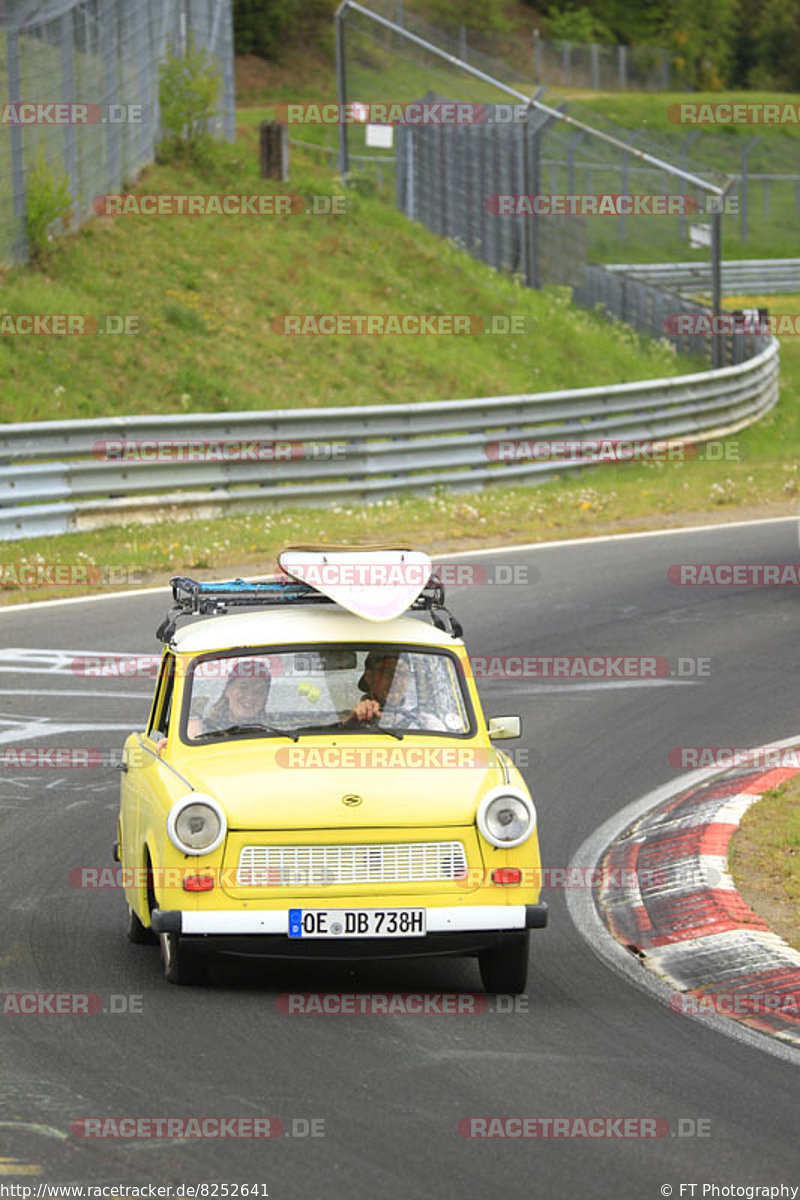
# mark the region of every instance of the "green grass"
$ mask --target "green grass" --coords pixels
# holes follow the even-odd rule
[[[560,96],[571,101],[569,111],[575,116],[584,111],[587,116],[601,112],[604,118],[628,129],[645,128],[652,134],[681,139],[694,130],[702,130],[698,150],[707,142],[726,148],[726,153],[738,155],[746,142],[756,135],[766,142],[796,156],[800,142],[800,126],[788,124],[751,126],[745,125],[684,125],[670,118],[670,109],[679,104],[714,105],[731,102],[753,104],[767,103],[790,104],[797,109],[797,97],[794,93],[743,91],[693,92],[587,92],[560,88],[552,90]]]
[[[403,497],[369,505],[344,502],[327,509],[274,507],[257,512],[233,512],[212,521],[162,519],[149,526],[131,525],[6,544],[5,564],[91,564],[103,568],[127,566],[133,569],[128,586],[166,584],[172,574],[194,572],[218,577],[233,572],[253,575],[274,569],[278,550],[288,544],[308,541],[357,542],[408,539],[434,552],[467,551],[472,547],[521,543],[761,516],[789,515],[800,509],[800,338],[782,338],[781,400],[773,412],[726,443],[729,458],[722,462],[704,461],[606,466],[590,470],[565,472],[563,477],[537,486],[504,487],[500,485],[472,494],[450,494],[433,489],[428,496]],[[7,572],[8,585],[0,590],[0,603],[79,594],[96,588],[15,588]],[[800,312],[800,296],[765,298],[774,311]]]
[[[800,780],[796,777],[769,792],[745,814],[731,844],[730,864],[735,883],[750,906],[777,933],[800,951]]]
[[[10,421],[102,416],[107,413],[177,413],[396,403],[565,388],[678,374],[699,365],[622,327],[612,330],[594,315],[569,307],[566,292],[532,293],[407,219],[380,198],[347,192],[348,213],[339,217],[129,216],[94,218],[76,237],[61,239],[45,272],[14,270],[4,276],[0,310],[11,313],[133,314],[142,318],[139,335],[66,337],[6,336],[0,339],[0,372],[4,379],[0,419]],[[271,319],[286,313],[417,313],[522,314],[534,319],[534,332],[523,337],[286,336],[272,331]],[[237,147],[219,147],[213,169],[203,175],[167,166],[149,167],[136,189],[137,193],[249,193],[288,190],[257,177],[256,122],[244,121]],[[330,169],[314,166],[304,153],[295,152],[289,190],[304,195],[342,193]]]
[[[139,337],[0,339],[0,366],[5,382],[0,409],[4,421],[97,416],[108,413],[213,411],[405,402],[543,390],[675,374],[700,365],[568,305],[565,291],[531,293],[403,217],[378,196],[347,194],[356,207],[343,218],[100,218],[58,246],[46,273],[6,272],[0,312],[140,313],[145,325]],[[277,550],[289,542],[320,540],[355,542],[407,537],[435,551],[683,524],[695,520],[794,512],[800,498],[800,346],[797,338],[783,338],[780,407],[734,440],[739,460],[620,466],[570,473],[538,487],[495,487],[472,495],[445,493],[324,509],[278,508],[177,524],[174,519],[8,543],[4,562],[83,563],[134,568],[145,583],[163,583],[177,572],[256,573],[273,569]],[[287,338],[271,333],[270,318],[282,312],[517,312],[537,318],[534,334],[521,338]],[[263,105],[239,112],[240,140],[236,149],[220,148],[215,168],[204,175],[155,166],[141,179],[137,191],[275,191],[256,174],[256,128],[268,111]],[[305,194],[338,191],[332,172],[304,152],[293,151],[291,190]],[[317,78],[298,87],[285,79],[271,99],[331,97],[322,67]],[[3,602],[78,594],[80,589],[8,587],[0,593]],[[777,311],[800,312],[800,297],[747,298]],[[328,130],[309,127],[300,136],[323,143]],[[386,86],[383,98],[400,94]]]

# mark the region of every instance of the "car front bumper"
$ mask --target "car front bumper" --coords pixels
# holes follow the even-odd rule
[[[327,938],[292,938],[288,936],[289,910],[194,911],[154,910],[151,915],[152,928],[157,933],[176,933],[197,948],[222,952],[273,957],[344,958],[400,958],[448,954],[468,954],[496,947],[532,928],[543,928],[547,925],[548,907],[545,902],[536,905],[433,907],[426,909],[426,934],[420,937],[364,938],[331,937]]]

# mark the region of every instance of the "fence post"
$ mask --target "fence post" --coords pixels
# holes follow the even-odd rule
[[[566,41],[562,43],[563,50],[562,69],[562,86],[570,86],[570,54],[571,48],[569,42]]]
[[[624,44],[617,47],[618,58],[619,88],[624,91],[627,87],[627,63],[626,58],[627,48]]]
[[[346,13],[346,0],[338,8],[335,15],[335,32],[337,95],[339,107],[339,172],[341,176],[345,176],[349,169],[348,136],[347,126],[343,118],[346,101],[345,23]]]
[[[748,182],[749,153],[761,139],[759,136],[754,136],[743,146],[741,157],[741,184],[740,189],[741,203],[740,226],[740,235],[743,242],[748,241],[748,197],[749,193]]]
[[[118,50],[118,21],[116,0],[105,0],[99,14],[99,32],[104,75],[105,97],[107,104],[116,104],[119,100],[119,87],[117,54]],[[116,122],[109,122],[106,127],[106,140],[108,163],[107,181],[110,189],[119,188],[121,181],[121,160],[120,127]]]
[[[567,191],[570,195],[575,193],[574,153],[579,144],[588,136],[587,131],[583,130],[576,133],[570,141],[567,152]]]
[[[621,192],[624,196],[629,194],[629,160],[630,156],[627,152],[623,152],[621,172]],[[626,230],[626,214],[621,211],[619,221],[619,237],[621,242],[625,242]],[[628,140],[628,145],[633,146],[634,142],[645,133],[645,130],[639,129],[634,132]]]
[[[404,137],[407,142],[406,171],[406,214],[410,220],[416,219],[416,173],[415,150],[415,129],[407,126],[404,130]]]
[[[689,149],[702,134],[702,130],[695,130],[687,135],[682,144],[680,150],[680,157],[681,167],[683,171],[688,172],[688,155]],[[684,240],[687,235],[687,229],[688,223],[686,213],[682,210],[678,216],[680,235]]]
[[[59,23],[60,54],[62,81],[62,93],[61,98],[64,103],[73,104],[75,100],[72,24],[74,12],[70,11],[61,16]],[[75,126],[71,124],[64,124],[64,165],[69,181],[69,188],[74,206],[71,217],[70,227],[74,229],[77,223],[78,200],[76,140]]]
[[[466,182],[464,216],[465,214],[465,244],[470,253],[474,254],[475,240],[473,215],[475,206],[469,199],[479,193],[474,184],[473,170],[474,152],[474,143],[473,138],[475,127],[467,124],[463,129],[464,141],[463,164],[464,178]]]
[[[478,146],[478,195],[483,196],[487,195],[486,174],[486,139],[488,135],[488,128],[486,124],[480,124],[473,127],[477,132]],[[480,256],[485,262],[489,263],[488,252],[488,215],[485,204],[483,202],[480,206],[480,219],[479,236]]]
[[[260,174],[261,179],[273,178],[285,182],[289,180],[289,160],[288,127],[277,121],[261,121],[259,128]]]
[[[721,260],[722,238],[722,212],[715,211],[710,214],[711,218],[711,256],[712,310],[714,319],[721,313]],[[712,364],[715,369],[724,364],[726,353],[725,341],[727,340],[725,336],[715,337],[712,333]]]
[[[502,219],[497,215],[492,222],[493,236],[492,240],[493,246],[493,257],[492,264],[499,272],[502,268]],[[496,129],[492,129],[491,143],[492,147],[492,177],[495,188],[501,189],[500,152],[500,140],[496,133]]]
[[[26,262],[28,255],[28,248],[26,226],[26,196],[24,162],[23,129],[21,125],[12,124],[10,128],[13,211],[16,227],[12,251],[14,260],[20,262]],[[9,31],[7,35],[8,85],[9,103],[16,105],[21,104],[21,81],[18,33]]]
[[[730,177],[725,185],[719,201],[711,215],[711,264],[712,286],[712,311],[715,318],[721,313],[722,285],[722,221],[728,195],[737,181],[734,177]],[[712,365],[716,367],[724,365],[726,357],[726,337],[716,337],[712,336]]]
[[[534,28],[532,32],[533,42],[534,66],[534,82],[541,85],[541,40],[538,28]]]
[[[539,194],[541,183],[541,141],[543,133],[556,120],[555,116],[548,115],[543,118],[533,108],[533,102],[539,98],[543,90],[539,88],[533,96],[526,110],[526,149],[525,158],[526,190],[528,194],[535,196]],[[527,287],[538,289],[542,286],[539,246],[539,217],[533,212],[525,218],[528,232],[526,239],[527,260],[525,274]],[[566,109],[566,102],[557,106],[557,111],[562,112]],[[534,116],[538,123],[531,131],[530,122]]]
[[[449,237],[448,216],[448,196],[449,190],[448,167],[448,158],[446,138],[446,134],[451,127],[444,125],[439,127],[435,131],[439,144],[440,185],[439,194],[439,230],[441,237]]]
[[[600,87],[599,74],[599,45],[593,41],[590,45],[591,66],[592,86],[593,90],[598,91]]]
[[[233,44],[233,26],[232,3],[228,3],[224,0],[219,0],[214,19],[214,31],[216,31],[218,18],[221,17],[220,57],[222,58],[223,74],[223,127],[225,139],[232,144],[236,138],[235,88]],[[215,52],[216,42],[212,41],[210,48],[211,52]]]

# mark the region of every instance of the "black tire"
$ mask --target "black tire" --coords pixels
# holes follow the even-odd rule
[[[141,945],[152,945],[158,943],[158,937],[149,927],[145,927],[133,909],[128,905],[127,930],[127,936],[129,941],[134,944]]]
[[[160,937],[162,962],[165,979],[170,983],[181,986],[195,986],[203,984],[207,977],[207,956],[201,952],[194,952],[187,950],[186,945],[176,933],[161,933]]]
[[[478,955],[479,969],[484,988],[487,993],[512,994],[520,994],[525,992],[527,983],[529,954],[529,931],[509,941],[503,947],[482,952]]]

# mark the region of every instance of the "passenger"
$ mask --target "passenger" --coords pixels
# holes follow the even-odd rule
[[[232,726],[241,725],[264,724],[266,719],[265,711],[271,687],[271,675],[268,661],[262,658],[241,660],[234,663],[221,698],[205,716],[189,718],[187,733],[190,738],[195,738],[204,733],[221,732]]]
[[[357,685],[365,693],[342,722],[343,726],[350,728],[368,724],[388,729],[411,729],[437,731],[447,731],[447,726],[436,714],[425,710],[419,703],[411,704],[407,695],[412,672],[406,656],[391,652],[370,651],[366,657],[363,673]]]

